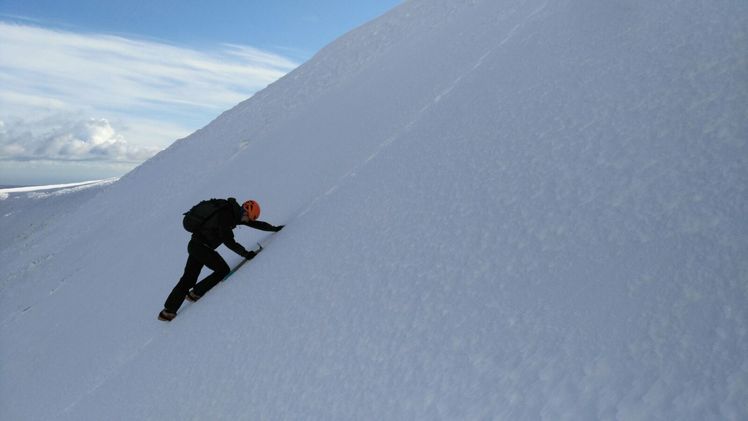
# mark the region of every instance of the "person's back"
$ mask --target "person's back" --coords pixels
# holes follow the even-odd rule
[[[206,220],[198,231],[193,233],[193,237],[214,249],[221,245],[229,237],[233,240],[233,230],[240,222],[244,211],[234,198],[228,198],[225,205],[224,205]]]

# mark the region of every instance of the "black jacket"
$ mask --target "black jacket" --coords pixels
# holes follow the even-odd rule
[[[278,231],[278,228],[266,222],[260,221],[250,221],[245,223],[241,221],[243,210],[234,198],[228,198],[229,205],[217,212],[207,220],[205,222],[199,232],[193,233],[192,238],[209,247],[215,249],[224,243],[228,248],[241,256],[246,257],[248,252],[243,246],[235,241],[234,237],[233,230],[238,225],[245,225],[263,231]]]

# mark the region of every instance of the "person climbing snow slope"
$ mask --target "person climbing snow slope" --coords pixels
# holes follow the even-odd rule
[[[282,229],[283,225],[276,226],[259,220],[260,206],[255,200],[248,200],[240,206],[235,198],[204,200],[185,213],[183,224],[185,229],[193,233],[188,245],[188,258],[182,276],[165,301],[164,308],[158,315],[158,320],[169,321],[174,319],[185,299],[195,302],[227,276],[230,272],[230,267],[216,250],[221,244],[248,260],[255,258],[256,252],[247,250],[234,239],[233,229],[240,225],[244,225],[263,231],[276,232]],[[197,283],[200,272],[205,265],[214,272]]]

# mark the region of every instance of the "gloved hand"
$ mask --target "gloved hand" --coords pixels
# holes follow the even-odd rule
[[[249,260],[253,259],[256,255],[257,253],[253,251],[248,251],[242,256],[246,259]]]
[[[275,228],[274,232],[277,232],[283,229],[284,227],[284,225],[279,225],[274,227]]]

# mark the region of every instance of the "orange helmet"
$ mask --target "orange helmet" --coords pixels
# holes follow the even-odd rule
[[[260,206],[256,201],[252,200],[247,200],[249,201],[244,202],[242,206],[243,210],[250,220],[254,221],[259,217],[260,213]]]

